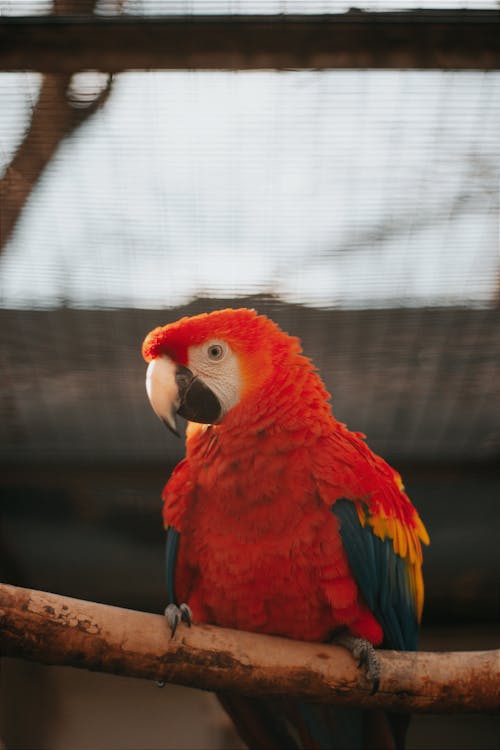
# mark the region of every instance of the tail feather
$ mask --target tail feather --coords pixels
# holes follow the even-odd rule
[[[306,721],[309,731],[308,743],[303,745],[304,749],[315,746],[310,744],[312,740],[320,750],[364,750],[363,737],[363,714],[361,710],[342,707],[333,708],[332,706],[305,703],[299,702],[296,707],[303,717],[307,717]]]
[[[240,736],[250,750],[404,750],[404,737],[410,719],[405,716],[388,715],[382,711],[369,711],[345,707],[320,705],[282,699],[258,699],[225,693],[218,695],[219,700],[233,721]]]
[[[384,714],[390,724],[392,733],[394,739],[396,750],[405,750],[405,740],[410,721],[410,715],[406,714]]]
[[[218,693],[218,700],[231,718],[239,735],[250,750],[299,750],[303,747],[289,730],[286,712],[281,710],[276,704],[277,702],[225,693]]]

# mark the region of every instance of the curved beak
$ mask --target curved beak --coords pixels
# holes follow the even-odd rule
[[[212,424],[220,418],[222,409],[218,398],[200,378],[194,376],[189,368],[177,364],[165,354],[151,361],[147,369],[146,382],[146,390],[152,407],[156,414],[173,433],[179,436],[176,418],[178,414],[189,420],[206,424]]]

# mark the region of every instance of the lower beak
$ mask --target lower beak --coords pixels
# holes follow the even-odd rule
[[[179,436],[176,418],[178,414],[191,421],[207,424],[211,424],[218,421],[221,415],[221,405],[218,398],[199,377],[195,377],[189,368],[177,364],[167,356],[163,355],[151,361],[147,369],[146,388],[150,402],[154,411],[170,430]]]

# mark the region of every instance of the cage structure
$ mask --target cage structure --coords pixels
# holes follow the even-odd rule
[[[132,608],[161,611],[164,598],[160,489],[184,449],[155,420],[146,403],[140,345],[147,330],[184,315],[229,306],[253,306],[299,337],[325,379],[337,418],[368,435],[369,444],[399,469],[433,539],[425,560],[427,593],[422,643],[436,648],[498,646],[495,630],[498,614],[497,500],[499,491],[499,247],[500,87],[497,4],[421,3],[418,11],[399,3],[367,3],[355,11],[344,3],[174,2],[33,2],[0,4],[1,241],[0,272],[2,571],[7,582]],[[37,687],[45,684],[66,723],[40,715],[37,740],[62,748],[81,726],[77,705],[96,712],[90,693],[110,696],[112,684],[31,667],[34,706]],[[495,717],[419,717],[411,731],[412,747],[439,746],[493,747]],[[11,662],[3,670],[2,733],[10,748],[34,744],[33,728],[14,718],[15,684],[25,692],[27,665]],[[235,746],[213,704],[173,691],[173,713],[182,713],[191,701],[210,717],[187,741],[198,747]],[[99,720],[100,737],[132,747],[165,747],[166,728],[154,713],[134,745],[130,726]],[[147,692],[119,684],[120,701],[144,706]],[[89,726],[81,736],[82,747],[96,742]],[[183,728],[171,736],[171,747],[180,747]],[[165,711],[162,699],[154,697],[155,711]]]

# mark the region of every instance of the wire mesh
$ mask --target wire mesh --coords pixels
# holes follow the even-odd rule
[[[0,302],[2,365],[1,444],[3,461],[142,461],[179,456],[182,446],[169,441],[150,411],[144,394],[140,342],[149,329],[183,314],[228,304],[248,304],[274,316],[287,331],[300,335],[334,395],[334,412],[351,427],[368,433],[370,444],[384,455],[413,460],[491,459],[499,454],[500,438],[498,428],[498,189],[500,170],[500,76],[499,72],[342,71],[122,73],[108,87],[108,77],[89,71],[67,80],[68,95],[49,96],[52,79],[31,73],[0,74],[0,165],[7,184],[19,188],[35,174],[16,170],[18,157],[54,149],[35,185],[0,258]],[[69,114],[78,118],[62,139],[53,136]],[[4,193],[3,212],[16,191]],[[93,112],[93,103],[104,94],[102,106]]]
[[[500,74],[402,71],[305,71],[301,72],[181,73],[127,73],[116,76],[106,105],[63,140],[31,196],[0,262],[0,296],[3,307],[161,307],[182,304],[199,294],[231,297],[258,293],[275,294],[285,301],[323,307],[367,308],[434,305],[495,306],[498,292],[498,177],[500,173]],[[4,170],[30,124],[41,79],[33,73],[0,75],[3,132],[0,155]],[[89,73],[73,77],[72,100],[84,108],[102,88],[107,76]],[[68,103],[59,101],[35,136],[41,141]]]
[[[278,14],[308,14],[341,13],[349,12],[353,7],[351,0],[96,0],[93,11],[100,15],[115,15],[121,13],[132,15],[162,15],[261,14],[265,15]],[[418,0],[363,0],[355,3],[355,10],[378,11],[391,11],[414,9],[498,9],[498,3],[494,0]],[[9,0],[0,0],[0,15],[11,16],[50,14],[56,8],[60,12],[70,15],[75,14],[89,14],[89,0]]]

